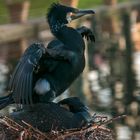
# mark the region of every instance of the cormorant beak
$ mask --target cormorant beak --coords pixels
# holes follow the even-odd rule
[[[71,14],[71,20],[74,20],[79,18],[85,15],[91,14],[95,14],[95,11],[91,10],[76,10],[75,12]]]

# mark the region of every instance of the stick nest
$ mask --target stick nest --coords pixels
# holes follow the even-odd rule
[[[52,130],[51,132],[47,133],[42,132],[39,130],[33,127],[29,124],[23,121],[22,122],[23,125],[19,124],[10,118],[5,116],[0,118],[0,139],[5,140],[113,140],[115,139],[114,136],[113,132],[109,129],[103,126],[106,124],[110,123],[119,118],[119,119],[125,116],[120,116],[116,118],[108,120],[104,119],[104,117],[98,116],[100,119],[101,120],[96,123],[94,121],[94,123],[84,127],[80,129],[71,129],[59,131],[55,130],[57,131]]]

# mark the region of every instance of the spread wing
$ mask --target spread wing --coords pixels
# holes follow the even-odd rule
[[[27,48],[16,67],[11,77],[9,84],[9,91],[12,93],[15,103],[20,104],[20,103],[25,104],[31,104],[33,103],[32,99],[33,87],[33,82],[32,84],[34,72],[38,73],[42,71],[40,71],[41,70],[45,68],[45,73],[49,72],[50,73],[59,65],[60,61],[66,61],[69,57],[68,58],[69,51],[64,50],[65,47],[64,46],[61,42],[57,40],[53,40],[48,46],[48,49],[45,48],[43,44],[37,43],[33,44],[28,48]],[[38,70],[37,72],[38,68],[39,66],[39,71]]]
[[[11,77],[9,84],[9,90],[13,95],[13,97],[15,101],[15,103],[30,104],[28,103],[32,104],[32,89],[33,73],[35,69],[38,65],[39,61],[44,53],[45,53],[45,49],[44,45],[39,43],[34,43],[36,44],[33,44],[29,47],[27,48],[25,52],[21,58],[14,71]]]
[[[42,59],[44,60],[42,62],[41,60],[40,67],[44,67],[45,65],[46,71],[50,72],[50,73],[54,71],[61,61],[64,61],[64,56],[59,53],[63,53],[64,49],[64,44],[62,43],[58,40],[52,40],[48,45],[46,49],[46,55],[44,55]]]

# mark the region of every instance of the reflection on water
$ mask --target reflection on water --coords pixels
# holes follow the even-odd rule
[[[132,140],[130,138],[132,137],[132,133],[129,127],[127,126],[118,126],[116,127],[117,133],[117,139],[120,140]]]
[[[135,100],[131,99],[131,103],[130,103],[126,105],[126,96],[124,83],[123,79],[125,79],[125,77],[123,74],[120,78],[119,75],[118,77],[119,73],[117,69],[117,75],[116,77],[111,74],[110,67],[111,67],[108,63],[108,61],[107,61],[100,56],[98,56],[102,54],[98,54],[94,55],[95,60],[94,58],[94,63],[96,66],[96,68],[89,72],[88,77],[90,90],[93,97],[93,106],[95,110],[99,110],[101,114],[107,115],[103,113],[106,112],[112,116],[112,117],[115,116],[125,114],[127,115],[127,118],[123,120],[120,120],[120,122],[114,123],[114,129],[116,130],[116,134],[117,140],[140,140],[140,115],[139,117],[140,109],[140,81],[140,52],[139,52],[132,54],[134,55],[133,60],[133,67],[136,77],[136,83],[137,85],[135,90],[134,88],[134,99],[137,99]],[[119,65],[120,61],[117,62],[117,68],[115,62],[116,61],[118,60],[114,60],[112,64],[116,67],[115,68],[119,69],[118,63]]]
[[[111,89],[108,87],[103,87],[101,83],[100,82],[99,78],[101,78],[99,73],[97,72],[99,71],[94,70],[90,72],[89,71],[88,77],[90,84],[89,82],[91,91],[96,97],[93,97],[97,99],[96,100],[95,102],[99,102],[96,104],[101,107],[107,107],[111,105],[112,103],[112,96]],[[103,77],[102,78],[102,79],[107,77],[105,76]]]
[[[136,76],[137,74],[136,78],[138,86],[140,86],[140,52],[135,52],[137,53],[134,53],[133,57],[134,59],[133,68],[135,71]]]
[[[8,67],[4,62],[3,64],[0,60],[0,96],[4,94],[6,91],[7,84],[8,80],[7,75],[9,71]]]

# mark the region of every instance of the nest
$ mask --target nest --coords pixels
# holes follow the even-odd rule
[[[115,120],[126,116],[120,116],[116,118],[108,120],[107,121],[106,117],[97,116],[97,119],[99,119],[99,121],[95,123],[91,124],[80,129],[71,129],[59,131],[55,130],[57,131],[52,130],[52,131],[48,133],[44,133],[37,129],[33,127],[29,124],[23,121],[22,120],[22,124],[23,125],[19,124],[10,118],[8,117],[1,117],[0,120],[0,139],[5,140],[113,140],[115,139],[114,136],[113,132],[109,129],[103,126],[106,124],[110,123]]]

